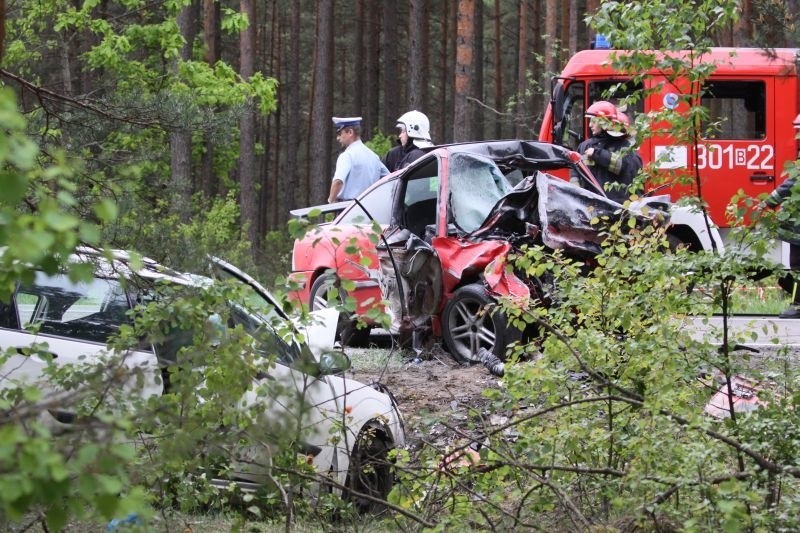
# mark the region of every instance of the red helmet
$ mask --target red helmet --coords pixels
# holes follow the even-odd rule
[[[615,105],[607,101],[596,101],[586,110],[585,115],[592,117],[604,117],[614,121],[617,117],[618,111]]]
[[[630,121],[626,114],[620,110],[613,104],[607,101],[596,101],[586,110],[585,115],[594,118],[599,118],[601,128],[609,135],[615,137],[622,137],[627,133],[627,129],[630,125]]]
[[[796,128],[800,128],[800,114],[799,114],[794,118],[793,123],[793,127]]]
[[[618,122],[622,125],[623,129],[627,129],[631,124],[629,116],[624,112],[622,110],[618,110],[616,118]]]

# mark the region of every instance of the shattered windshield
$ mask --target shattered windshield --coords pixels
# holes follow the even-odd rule
[[[463,153],[451,154],[449,161],[449,188],[451,215],[453,222],[463,231],[469,233],[474,231],[480,227],[497,201],[512,190],[512,186],[492,160],[485,158]]]

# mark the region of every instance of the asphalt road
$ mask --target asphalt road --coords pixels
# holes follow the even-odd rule
[[[780,319],[775,316],[736,316],[728,319],[729,330],[734,334],[742,333],[746,335],[746,342],[741,343],[753,347],[782,346],[800,347],[800,319]],[[709,333],[714,341],[721,344],[723,319],[719,317],[713,317],[706,323],[701,319],[687,318],[687,326],[692,328],[698,338]],[[756,335],[755,339],[751,338],[752,333]]]

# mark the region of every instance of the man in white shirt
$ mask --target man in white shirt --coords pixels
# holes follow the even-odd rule
[[[360,140],[362,117],[333,117],[337,140],[345,150],[338,156],[335,170],[328,198],[328,202],[349,200],[354,198],[379,179],[388,174],[388,170],[377,155]]]

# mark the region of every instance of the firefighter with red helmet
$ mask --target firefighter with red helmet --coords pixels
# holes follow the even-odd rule
[[[789,243],[790,247],[789,265],[792,272],[800,270],[800,225],[793,221],[788,224],[784,224],[779,228],[778,235],[781,239]],[[800,287],[793,274],[789,273],[778,279],[778,285],[793,297],[791,306],[779,314],[780,318],[800,318]],[[762,202],[762,207],[775,208],[784,202],[791,194],[797,180],[797,173],[791,175]],[[800,113],[793,119],[793,126],[800,136]]]
[[[589,124],[592,136],[580,144],[577,151],[581,153],[585,162],[610,199],[622,203],[630,197],[628,190],[642,166],[642,160],[633,147],[633,140],[630,134],[630,122],[626,114],[609,101],[596,101],[586,110],[585,115],[591,119]]]

